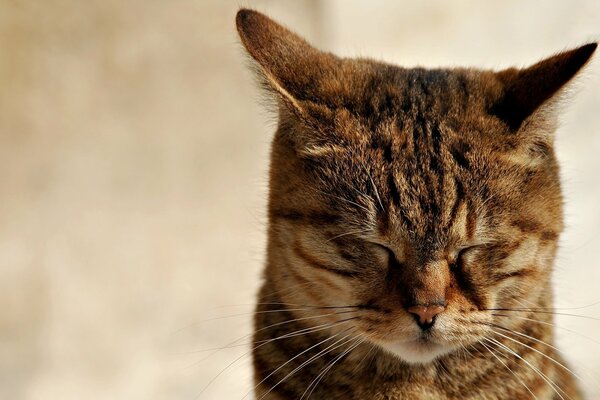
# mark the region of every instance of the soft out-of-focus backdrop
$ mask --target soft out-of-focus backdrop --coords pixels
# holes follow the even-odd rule
[[[251,388],[248,359],[242,357],[200,393],[212,378],[249,348],[243,346],[218,352],[195,352],[223,345],[250,332],[250,313],[263,259],[267,160],[274,119],[263,111],[234,29],[234,15],[240,4],[263,10],[299,32],[320,47],[346,55],[372,56],[407,65],[468,65],[497,68],[513,64],[524,65],[556,51],[600,37],[600,3],[596,0],[553,2],[542,0],[464,1],[267,1],[89,1],[47,0],[0,2],[0,399],[237,399]],[[567,195],[567,226],[556,274],[558,305],[566,307],[584,306],[600,299],[600,63],[597,59],[587,70],[564,113],[557,141]],[[559,343],[583,378],[600,371],[600,322],[566,316],[557,318]],[[587,377],[585,386],[591,398],[600,398],[599,385]],[[600,317],[600,305],[570,312]]]

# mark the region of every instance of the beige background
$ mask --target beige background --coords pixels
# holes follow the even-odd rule
[[[221,369],[247,350],[246,346],[213,354],[190,352],[223,345],[249,332],[249,317],[263,259],[267,157],[274,121],[262,108],[235,34],[234,17],[238,1],[66,1],[6,1],[0,1],[0,399],[240,399],[251,386],[246,358],[225,371],[199,396],[201,390]],[[491,67],[526,64],[556,51],[600,37],[600,1],[574,1],[317,1],[263,1],[249,3],[292,26],[319,46],[346,55],[368,55],[408,65],[469,65]],[[557,142],[566,187],[568,224],[556,274],[558,306],[583,306],[600,300],[600,61],[589,66],[563,116]],[[585,380],[591,398],[600,398],[600,386],[587,376],[585,367],[600,377],[600,322],[566,316],[557,319],[559,343]],[[572,311],[600,318],[600,305]],[[205,320],[232,314],[242,314],[232,318]]]

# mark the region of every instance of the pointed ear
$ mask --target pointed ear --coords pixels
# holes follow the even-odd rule
[[[280,100],[297,116],[305,120],[309,118],[310,109],[320,104],[325,104],[323,87],[334,76],[341,60],[332,54],[320,51],[310,45],[302,38],[262,14],[252,10],[242,9],[237,13],[236,20],[237,29],[242,42],[249,54],[258,64],[259,74],[267,88],[275,92]]]
[[[517,69],[513,68],[497,72],[496,76],[503,87],[503,94],[500,99],[492,108],[492,113],[506,122],[512,130],[518,130],[524,121],[546,102],[558,93],[566,83],[570,81],[589,60],[596,49],[598,43],[591,43],[572,50],[563,52],[546,59],[524,69]]]

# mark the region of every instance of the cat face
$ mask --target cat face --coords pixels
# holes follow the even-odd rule
[[[557,240],[562,228],[561,195],[556,160],[552,149],[554,118],[551,110],[556,93],[587,61],[595,49],[595,44],[557,55],[524,70],[511,69],[499,72],[458,69],[406,69],[366,59],[343,59],[316,50],[297,36],[258,13],[249,11],[238,14],[238,29],[244,44],[257,63],[265,86],[275,94],[280,119],[273,145],[270,181],[268,278],[283,303],[310,305],[315,309],[333,309],[330,319],[341,323],[330,329],[349,330],[410,363],[424,363],[486,338],[502,309],[538,305],[540,296],[548,296],[550,274]],[[503,326],[510,327],[511,321],[502,320]]]
[[[561,224],[561,203],[556,164],[551,148],[522,148],[520,143],[510,143],[498,122],[473,106],[459,111],[468,101],[462,92],[438,93],[432,98],[428,94],[429,74],[400,71],[394,87],[410,82],[413,101],[408,110],[396,109],[383,121],[374,121],[342,111],[332,132],[345,131],[357,136],[341,142],[331,141],[299,152],[281,131],[275,142],[272,179],[271,218],[276,235],[273,240],[285,259],[280,266],[279,285],[292,288],[309,281],[310,289],[292,292],[282,300],[294,304],[313,304],[323,306],[360,305],[360,318],[353,322],[362,334],[409,362],[425,362],[487,333],[485,324],[493,322],[491,309],[528,306],[540,296],[541,282],[547,281]],[[454,91],[453,82],[465,82],[466,87],[475,86],[478,78],[463,72],[444,72],[446,82],[436,79],[436,86],[442,82]],[[447,97],[460,106],[447,113],[441,113],[436,105],[441,97]],[[376,90],[387,90],[385,86],[373,90],[371,98],[382,95]],[[427,317],[427,311],[439,313]]]

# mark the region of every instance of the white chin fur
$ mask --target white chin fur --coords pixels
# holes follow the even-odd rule
[[[433,343],[427,343],[414,342],[410,343],[387,343],[382,345],[383,348],[389,352],[395,355],[404,361],[411,364],[425,364],[430,362],[437,358],[450,352],[452,349],[448,347]]]

